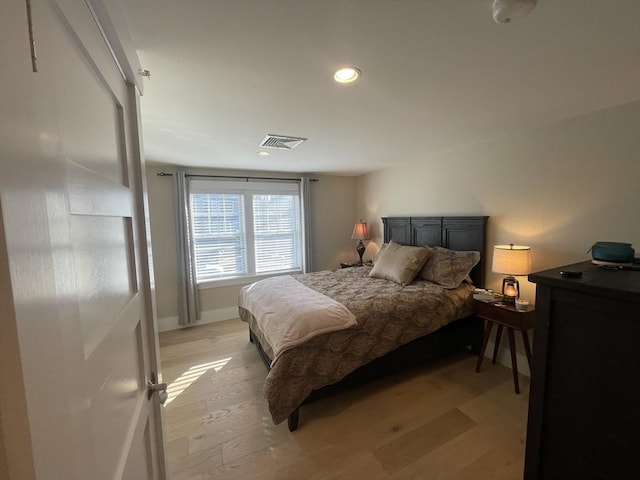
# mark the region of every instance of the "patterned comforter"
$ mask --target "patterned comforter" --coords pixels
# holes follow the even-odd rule
[[[312,391],[337,382],[356,369],[402,345],[434,331],[455,320],[466,317],[472,313],[472,285],[465,283],[452,291],[427,281],[417,280],[406,287],[386,280],[368,277],[370,266],[333,270],[293,276],[297,281],[342,303],[356,316],[358,324],[346,329],[317,336],[302,344],[284,352],[272,366],[264,385],[264,395],[275,425],[281,423],[307,398]],[[273,359],[273,347],[266,342],[263,330],[251,313],[240,305],[239,309],[240,317],[246,321],[268,355]]]

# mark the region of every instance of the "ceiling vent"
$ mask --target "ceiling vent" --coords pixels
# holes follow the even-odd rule
[[[298,146],[303,142],[307,140],[306,138],[294,137],[278,135],[268,134],[263,140],[260,146],[262,147],[269,148],[286,150],[290,150]]]

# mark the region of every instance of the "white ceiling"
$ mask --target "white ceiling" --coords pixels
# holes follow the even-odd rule
[[[505,25],[493,23],[489,0],[254,0],[122,0],[122,4],[144,69],[152,71],[142,101],[144,143],[148,161],[203,167],[346,174],[359,174],[409,160],[428,159],[430,153],[458,148],[510,132],[528,129],[640,98],[640,0],[541,0],[531,15]],[[292,151],[273,151],[269,158],[258,157],[259,144],[267,133],[305,137],[309,140]],[[345,86],[333,82],[333,70],[344,63],[358,66],[364,74],[358,83]]]

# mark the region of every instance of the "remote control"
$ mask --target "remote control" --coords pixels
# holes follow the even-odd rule
[[[578,271],[574,271],[566,270],[565,271],[561,271],[560,274],[562,277],[571,278],[578,278],[582,277],[582,272]]]

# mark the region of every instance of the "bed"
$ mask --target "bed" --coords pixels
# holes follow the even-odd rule
[[[475,286],[483,286],[486,217],[431,217],[394,217],[382,218],[385,248],[375,265],[283,277],[245,287],[239,299],[239,316],[249,324],[249,335],[269,371],[264,386],[264,392],[274,424],[287,420],[290,432],[298,428],[300,406],[346,385],[368,381],[455,349],[470,348],[477,353],[482,340],[483,323],[472,314],[472,293]],[[434,271],[434,254],[469,258],[469,252],[477,252],[473,267],[459,286],[435,284],[430,276]],[[415,280],[397,279],[389,280],[385,267],[396,252],[422,255],[427,249],[432,262],[422,262]],[[315,325],[314,311],[301,305],[312,305],[317,302],[327,319],[321,332],[310,333],[303,324]],[[268,293],[270,287],[272,297],[289,300],[280,310],[270,304],[269,296],[258,296],[261,288]],[[287,325],[302,323],[298,337],[290,339]],[[284,333],[271,331],[269,325],[283,328]],[[431,249],[414,248],[423,246],[435,247]],[[280,341],[278,334],[288,341]]]

